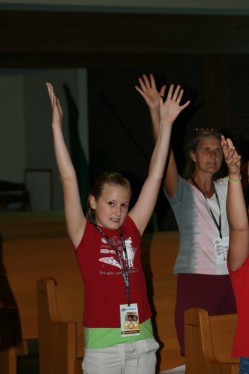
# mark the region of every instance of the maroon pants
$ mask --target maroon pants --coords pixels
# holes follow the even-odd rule
[[[236,304],[229,275],[217,275],[195,274],[178,274],[177,285],[177,291],[175,311],[175,319],[176,329],[181,351],[181,355],[185,356],[184,337],[184,311],[189,308],[196,307],[200,307],[206,309],[210,315],[215,315],[236,313]]]

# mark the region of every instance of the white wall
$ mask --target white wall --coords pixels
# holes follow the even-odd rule
[[[4,74],[0,73],[0,152],[0,179],[8,181],[23,182],[23,172],[25,165],[25,130],[24,107],[23,95],[24,85],[24,78],[22,74],[5,72]]]
[[[24,174],[25,168],[32,169],[51,169],[53,174],[53,196],[54,200],[53,209],[59,209],[63,208],[61,188],[54,156],[51,128],[51,110],[46,88],[45,82],[51,80],[59,97],[64,110],[63,129],[64,135],[69,148],[68,116],[67,105],[63,85],[66,84],[79,111],[79,120],[78,122],[81,146],[87,160],[89,159],[88,152],[88,140],[87,93],[87,75],[86,70],[66,69],[43,70],[37,69],[24,69],[16,71],[0,70],[0,101],[1,115],[0,138],[0,180],[6,180],[14,182],[24,182]]]

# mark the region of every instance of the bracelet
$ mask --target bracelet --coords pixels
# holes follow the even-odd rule
[[[233,179],[229,177],[231,176],[228,176],[228,180],[229,182],[233,182],[236,183],[241,181],[241,174],[238,179]]]

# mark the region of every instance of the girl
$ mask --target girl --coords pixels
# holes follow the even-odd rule
[[[73,245],[85,287],[84,314],[85,352],[83,363],[83,370],[85,374],[151,374],[155,372],[157,343],[154,339],[150,320],[151,314],[146,292],[145,282],[140,259],[140,251],[141,237],[152,214],[157,198],[162,179],[168,148],[171,128],[175,119],[183,109],[189,105],[189,100],[184,105],[180,105],[183,93],[181,87],[171,85],[166,101],[160,100],[160,122],[157,141],[152,156],[147,177],[145,181],[138,199],[133,208],[128,212],[131,193],[130,185],[127,179],[117,173],[103,173],[94,184],[88,198],[86,216],[81,206],[76,174],[63,138],[62,127],[62,109],[51,84],[47,82],[47,86],[52,108],[52,126],[55,154],[63,190],[65,216],[68,234]]]
[[[240,357],[240,363],[239,374],[249,374],[249,330],[248,311],[249,289],[249,235],[248,216],[241,183],[240,158],[231,140],[222,138],[223,153],[229,170],[229,179],[227,199],[227,211],[230,229],[230,239],[228,257],[228,267],[233,287],[237,305],[238,321],[237,330],[233,346],[232,357]]]

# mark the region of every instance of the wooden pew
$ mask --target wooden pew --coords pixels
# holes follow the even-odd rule
[[[83,286],[80,284],[76,287],[67,288],[63,287],[52,278],[43,278],[38,281],[37,286],[38,317],[39,333],[39,350],[40,374],[52,374],[56,373],[65,374],[82,374],[82,370],[81,366],[82,362],[84,345],[83,338],[82,318],[83,314]]]
[[[153,313],[152,321],[154,327],[155,335],[161,346],[158,356],[159,366],[160,371],[170,369],[185,364],[185,359],[180,354],[180,350],[175,328],[174,314],[176,297],[176,277],[173,273],[173,268],[178,249],[179,235],[176,230],[171,232],[167,232],[145,233],[143,237],[142,248],[142,259],[145,275],[147,282],[147,289]]]
[[[37,220],[37,222],[27,222],[27,226],[31,227],[31,238],[27,238],[28,231],[19,240],[14,233],[10,233],[6,227],[7,239],[2,240],[0,244],[0,301],[2,304],[2,308],[9,316],[9,327],[16,325],[15,336],[11,337],[12,343],[0,348],[0,373],[9,374],[17,374],[17,356],[29,354],[27,341],[38,339],[37,307],[36,286],[38,279],[45,276],[54,276],[61,284],[70,286],[80,283],[81,279],[75,259],[74,254],[70,247],[70,243],[66,234],[62,234],[62,224],[56,220],[54,224],[56,233],[56,227],[60,227],[61,232],[58,237],[54,234],[52,220],[44,225],[46,233],[42,232],[41,220]],[[14,309],[17,313],[12,313]]]
[[[237,315],[235,314],[213,316],[209,316],[207,311],[201,308],[190,308],[185,313],[185,346],[186,374],[238,374],[238,360],[231,357],[232,346],[235,334],[237,323]]]
[[[66,236],[66,226],[63,211],[46,211],[42,212],[30,211],[22,211],[14,212],[4,211],[0,213],[0,234],[1,238],[5,241],[9,239],[17,239],[15,240],[25,239],[51,237]]]
[[[60,287],[77,288],[82,282],[73,251],[71,250],[65,227],[63,212],[43,212],[39,214],[36,212],[0,213],[0,233],[2,240],[0,247],[0,302],[8,306],[16,307],[18,315],[21,339],[16,341],[16,345],[0,350],[0,373],[16,374],[15,359],[17,354],[28,354],[27,341],[38,338],[37,302],[36,297],[36,285],[39,278],[50,277],[56,279]],[[159,324],[157,336],[162,346],[160,353],[160,370],[165,370],[183,364],[184,360],[179,353],[179,348],[174,325],[174,311],[176,287],[176,279],[172,272],[173,266],[178,248],[178,232],[160,232],[156,233],[146,233],[143,238],[142,251],[142,259],[148,288],[148,292],[154,313],[154,325]],[[11,370],[3,370],[1,366],[4,360],[11,366]]]

